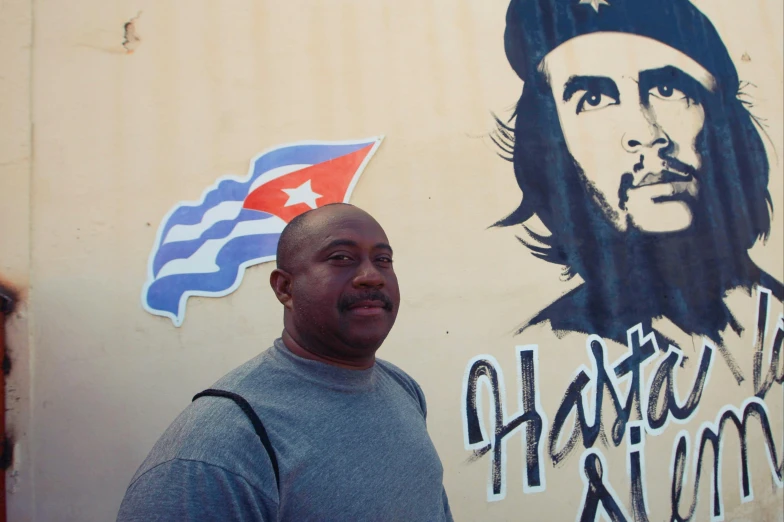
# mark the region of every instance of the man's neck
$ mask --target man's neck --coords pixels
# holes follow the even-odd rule
[[[347,360],[334,357],[307,349],[304,343],[298,342],[285,328],[282,335],[283,343],[289,351],[295,355],[304,359],[311,360],[342,368],[353,370],[364,370],[372,367],[375,363],[375,356],[374,354],[367,358]]]

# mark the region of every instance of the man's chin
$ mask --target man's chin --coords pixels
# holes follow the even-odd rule
[[[344,332],[343,336],[345,344],[349,346],[356,351],[364,353],[374,352],[380,348],[389,333],[391,328],[381,327],[377,327],[379,328],[355,330]]]

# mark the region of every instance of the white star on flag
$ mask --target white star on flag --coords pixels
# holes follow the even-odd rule
[[[605,0],[580,0],[579,4],[589,5],[594,8],[594,9],[598,14],[599,10],[599,6],[604,5],[605,5],[609,6],[610,4]]]
[[[281,189],[290,197],[283,207],[287,207],[302,203],[306,204],[312,209],[318,208],[317,207],[316,199],[323,197],[323,196],[314,192],[311,187],[311,180],[308,180],[298,187],[293,189]]]

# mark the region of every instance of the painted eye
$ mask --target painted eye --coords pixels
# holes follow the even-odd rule
[[[681,100],[687,97],[684,92],[668,84],[661,84],[649,90],[649,95],[659,99],[670,101]]]
[[[576,111],[578,114],[582,112],[593,111],[599,110],[611,105],[618,105],[618,100],[609,95],[598,92],[585,92],[578,102]]]

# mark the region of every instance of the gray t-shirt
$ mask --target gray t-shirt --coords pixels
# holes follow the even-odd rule
[[[453,520],[442,483],[443,467],[425,427],[426,408],[424,394],[414,380],[397,367],[380,359],[368,370],[348,370],[294,356],[279,339],[269,349],[219,380],[213,387],[243,395],[263,422],[280,467],[280,491],[276,484],[270,460],[249,419],[233,401],[225,398],[203,397],[190,404],[161,437],[131,481],[119,512],[118,521],[382,521],[433,522]]]

